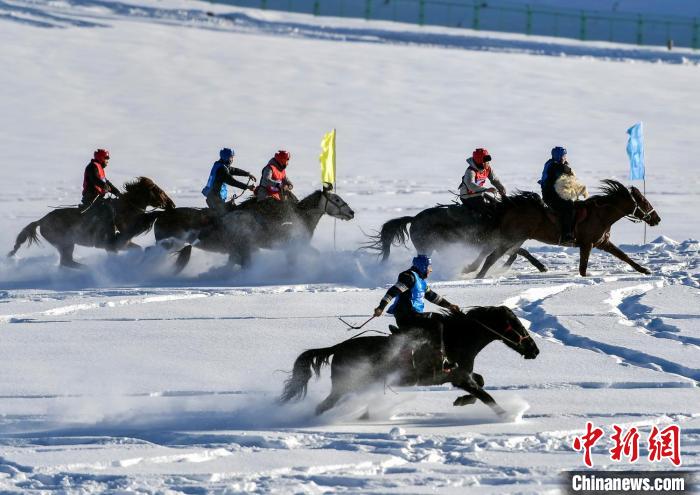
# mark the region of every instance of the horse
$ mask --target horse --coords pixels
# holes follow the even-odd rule
[[[298,248],[293,251],[288,250],[288,256],[293,257],[299,248],[309,249],[311,239],[321,217],[325,214],[344,220],[354,219],[354,212],[340,196],[328,190],[318,190],[298,201],[279,201],[271,199],[261,201],[251,198],[237,206],[219,221],[208,209],[179,208],[163,213],[155,224],[154,231],[157,243],[168,250],[185,245],[177,251],[176,272],[180,272],[189,262],[192,246],[207,251],[229,254],[229,266],[237,265],[249,266],[253,252],[262,249],[279,249],[289,247]]]
[[[609,253],[628,264],[637,271],[644,274],[652,273],[634,261],[610,241],[610,227],[623,217],[652,226],[659,225],[661,218],[644,195],[634,186],[628,188],[618,181],[607,179],[602,181],[601,195],[592,196],[583,201],[576,201],[577,220],[575,231],[575,246],[580,248],[579,270],[580,276],[586,276],[589,257],[593,247]],[[548,244],[560,245],[560,234],[561,230],[558,215],[546,206],[538,194],[531,192],[524,192],[508,198],[500,205],[499,235],[496,246],[486,246],[475,261],[464,272],[475,271],[485,257],[484,263],[476,278],[482,278],[497,259],[517,245],[521,245],[526,240],[531,239]]]
[[[104,248],[110,251],[139,247],[130,239],[150,230],[158,217],[163,211],[146,211],[147,206],[168,210],[175,208],[175,204],[163,190],[148,177],[139,177],[132,181],[125,183],[124,191],[118,198],[106,200],[114,212],[114,222],[120,233],[118,244],[106,244],[100,240],[100,232],[102,225],[96,225],[77,207],[56,208],[40,219],[27,225],[18,235],[13,249],[8,253],[8,257],[13,257],[25,241],[29,241],[29,245],[39,242],[37,227],[43,237],[58,250],[60,257],[60,266],[79,268],[84,266],[73,259],[73,253],[75,245]]]
[[[479,246],[495,246],[495,240],[499,234],[495,206],[485,205],[475,208],[476,203],[471,203],[471,206],[461,205],[440,205],[423,210],[416,215],[396,218],[385,222],[376,236],[370,236],[371,241],[362,247],[379,251],[384,262],[388,259],[392,245],[405,245],[410,238],[418,253],[429,255],[444,246],[457,244],[468,247]],[[509,257],[505,265],[509,267],[520,254],[541,272],[548,271],[545,266],[520,245],[513,245],[508,253]],[[470,200],[475,202],[480,199]]]
[[[332,387],[330,393],[316,408],[317,416],[330,409],[344,396],[379,383],[402,386],[451,384],[469,393],[454,400],[453,406],[464,406],[480,400],[500,416],[505,416],[505,411],[484,389],[484,377],[473,371],[475,358],[482,349],[495,340],[501,341],[527,359],[535,359],[539,353],[537,345],[517,317],[507,306],[492,307],[476,307],[466,313],[460,312],[444,313],[444,326],[443,337],[446,356],[456,365],[448,371],[442,369],[440,353],[424,340],[416,337],[415,331],[387,336],[374,336],[354,337],[331,347],[308,350],[299,355],[295,361],[291,377],[285,383],[279,401],[283,403],[304,398],[313,369],[318,378],[322,366],[330,363]]]

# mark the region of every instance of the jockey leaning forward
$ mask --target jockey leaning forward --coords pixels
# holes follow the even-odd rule
[[[467,162],[468,166],[465,172],[459,187],[460,198],[463,204],[467,204],[467,201],[478,199],[484,202],[489,202],[495,198],[495,194],[498,193],[502,196],[506,196],[506,189],[495,175],[491,166],[491,157],[487,149],[483,148],[478,148],[473,151],[472,156],[467,158]],[[486,183],[487,178],[492,185],[487,188]]]
[[[105,195],[110,193],[117,197],[121,196],[121,192],[106,178],[105,171],[110,159],[110,152],[105,149],[99,149],[94,152],[92,159],[86,167],[84,171],[82,194],[82,199],[79,208],[83,217],[82,223],[86,230],[95,232],[95,245],[99,247],[114,247],[118,241],[115,223],[115,211],[111,204],[105,199]]]
[[[286,175],[286,168],[291,157],[289,152],[284,150],[279,150],[262,170],[260,184],[257,189],[256,196],[257,200],[264,200],[270,198],[278,201],[282,201],[284,196],[293,189],[293,185]]]
[[[250,191],[255,190],[253,185],[245,184],[235,179],[234,176],[242,176],[247,177],[255,183],[256,179],[253,175],[246,171],[232,166],[234,161],[235,153],[233,149],[229,148],[222,148],[219,153],[220,159],[213,164],[206,184],[201,193],[206,197],[206,202],[209,207],[218,217],[222,217],[234,206],[233,202],[234,198],[228,203],[226,203],[227,195],[227,185]]]
[[[385,308],[393,299],[393,303],[389,308],[388,313],[393,314],[400,330],[405,331],[415,329],[422,330],[433,346],[438,347],[443,358],[443,368],[449,368],[450,366],[445,356],[443,338],[442,339],[444,314],[424,311],[424,299],[455,312],[460,312],[459,306],[451,303],[430,289],[425,281],[432,271],[431,260],[427,255],[419,255],[413,258],[411,268],[400,273],[397,281],[386,293],[374,311],[374,317],[381,316]]]
[[[575,206],[574,202],[581,194],[585,199],[588,195],[585,187],[578,184],[575,178],[575,174],[567,159],[567,150],[560,146],[551,149],[551,158],[545,163],[541,177],[538,182],[541,186],[543,199],[545,203],[559,214],[561,227],[560,243],[565,244],[575,243],[574,229],[575,225]]]

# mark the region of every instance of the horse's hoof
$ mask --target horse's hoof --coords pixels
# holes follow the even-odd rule
[[[475,403],[477,399],[474,396],[470,395],[464,395],[466,396],[461,396],[456,399],[453,403],[453,406],[461,406],[470,405]]]

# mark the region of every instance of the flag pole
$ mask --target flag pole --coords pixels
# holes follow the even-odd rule
[[[334,165],[334,172],[333,177],[334,181],[333,188],[336,195],[337,193],[337,188],[336,169],[335,171],[337,160],[337,150],[335,147],[336,143],[335,142],[335,134],[336,128],[333,129],[334,135],[334,158],[335,156]],[[334,251],[337,251],[336,244],[336,236],[337,218],[334,217],[334,221],[333,238]]]
[[[644,226],[644,237],[643,241],[645,245],[646,244],[647,234],[647,223],[645,222],[643,222]],[[646,198],[646,181],[644,176],[643,181],[643,194]]]

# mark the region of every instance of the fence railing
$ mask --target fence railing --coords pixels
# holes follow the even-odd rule
[[[424,25],[434,25],[537,35],[626,43],[641,45],[681,46],[696,49],[700,48],[700,19],[678,17],[557,8],[540,5],[535,6],[502,2],[469,0],[209,0],[214,2],[246,7],[304,13],[320,16],[328,16],[362,18],[369,20],[386,20]]]

